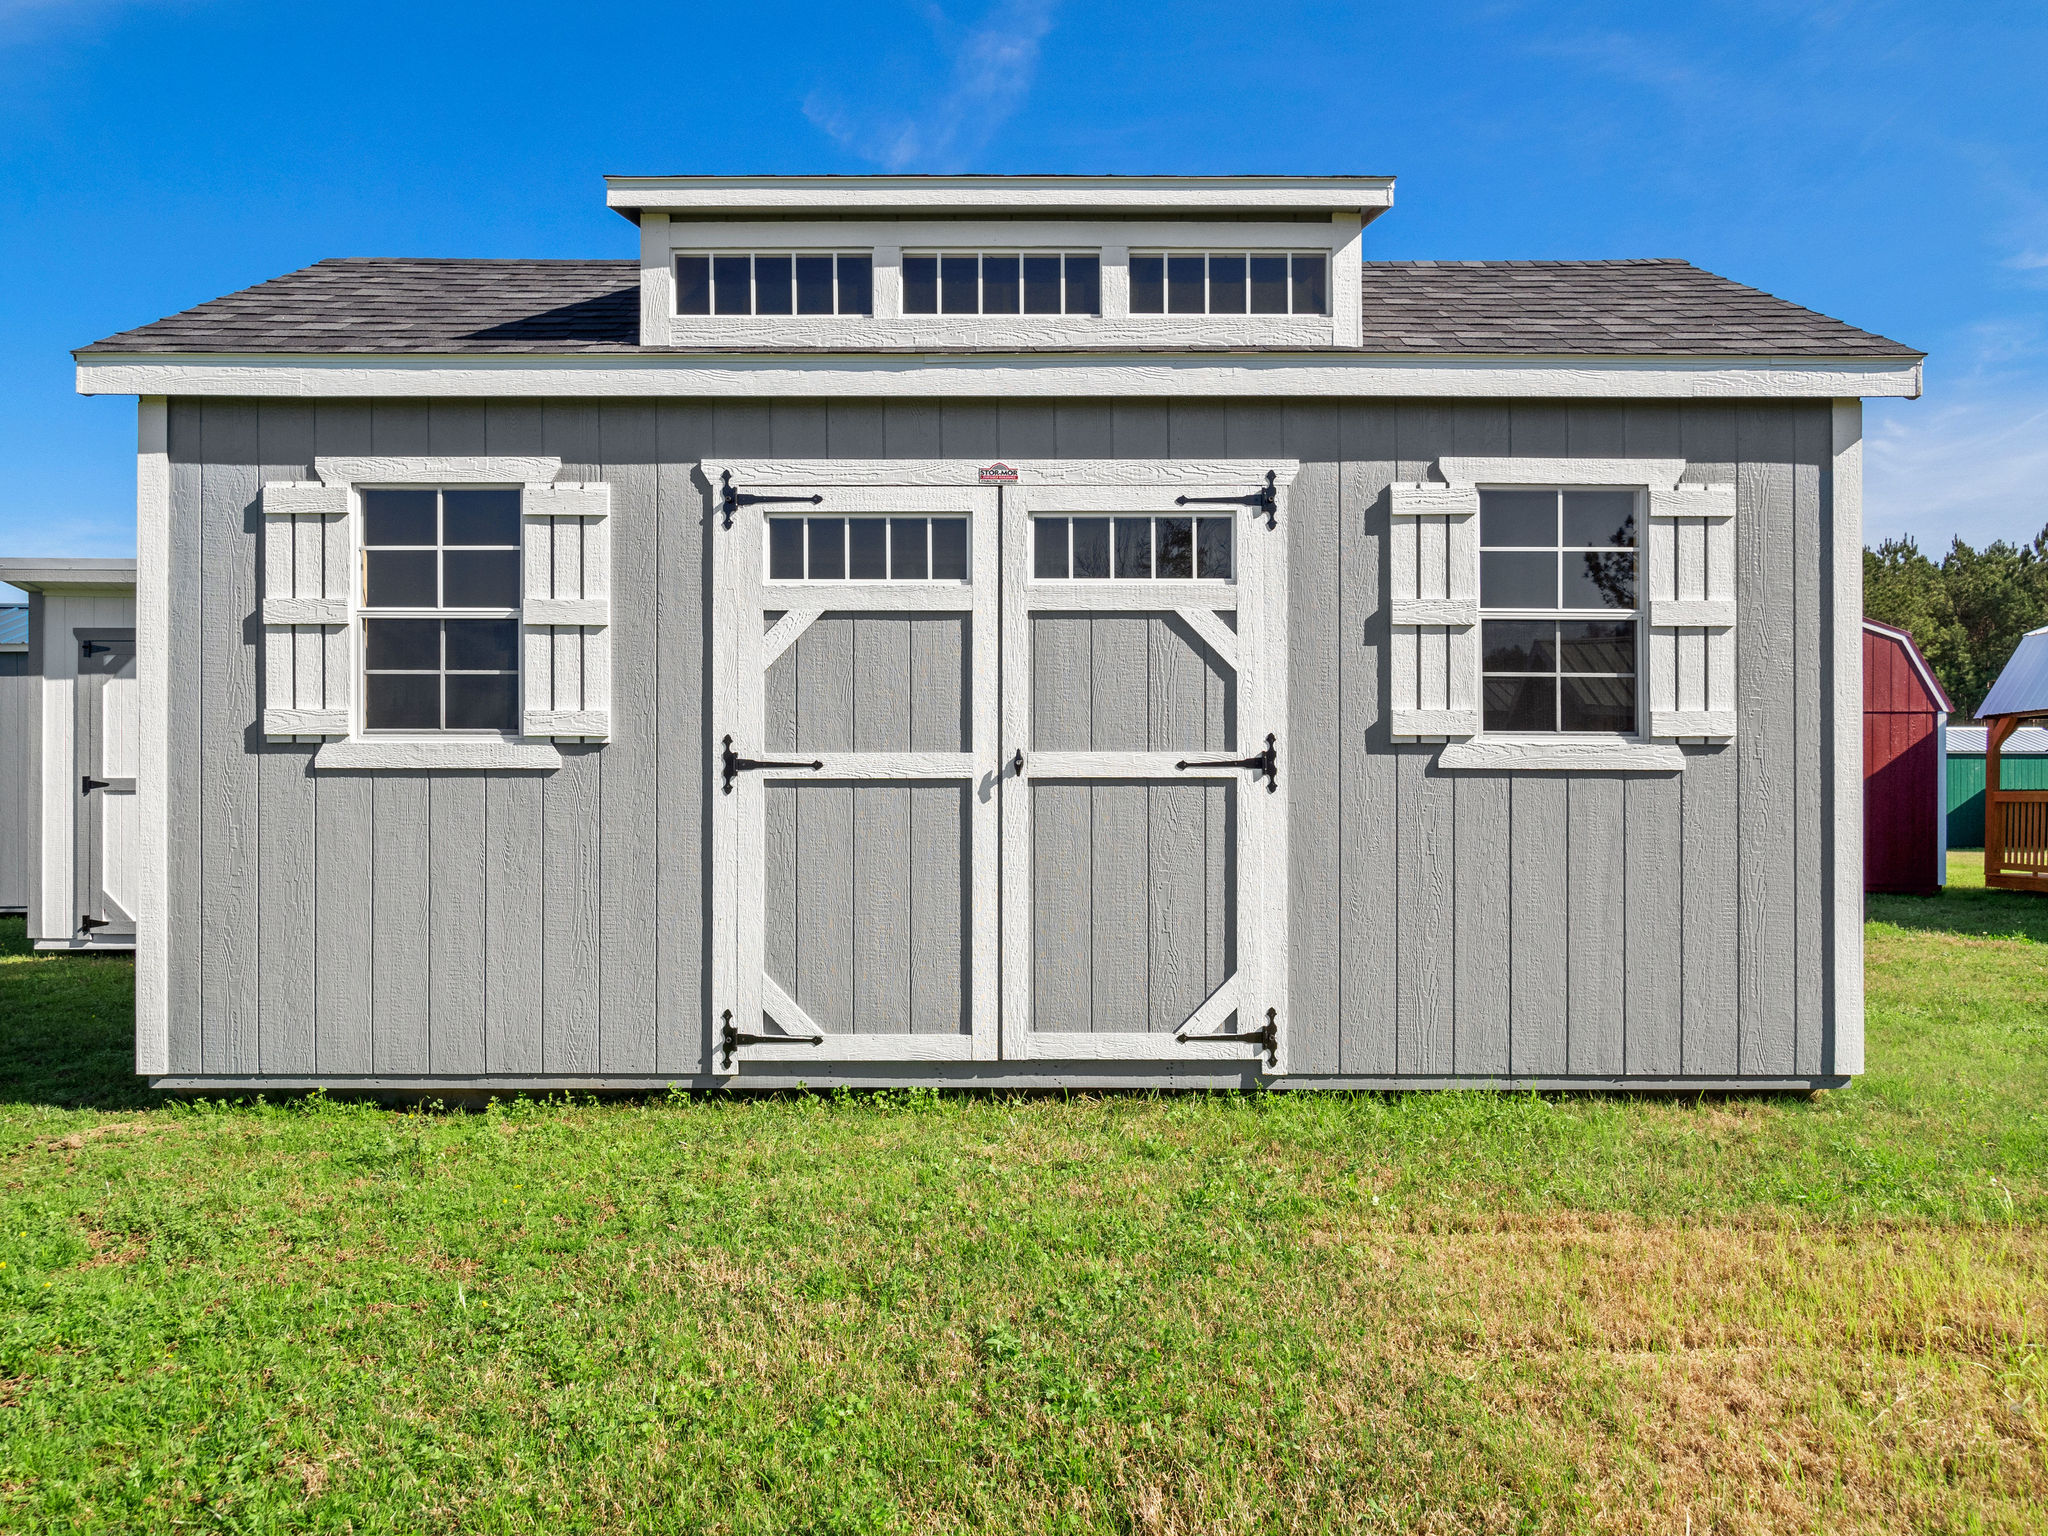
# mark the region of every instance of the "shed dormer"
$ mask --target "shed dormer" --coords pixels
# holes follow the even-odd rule
[[[1356,349],[1360,344],[1362,228],[1392,205],[1392,177],[731,177],[608,177],[608,205],[640,225],[641,346],[689,351],[1128,351]]]

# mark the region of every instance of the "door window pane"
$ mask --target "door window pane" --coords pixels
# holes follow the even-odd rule
[[[729,315],[752,314],[751,259],[744,255],[723,255],[712,258],[715,313]]]
[[[899,518],[891,520],[892,572],[896,580],[927,580],[930,573],[927,521],[923,518]]]
[[[1206,517],[1198,520],[1197,552],[1198,556],[1197,574],[1199,578],[1228,580],[1232,575],[1232,552],[1234,520],[1227,517]]]
[[[1020,284],[1020,258],[1015,255],[987,255],[982,258],[982,312],[989,314],[1015,314],[1020,312],[1021,297]]]
[[[786,254],[754,257],[755,297],[755,313],[761,315],[787,315],[793,312],[792,258]]]
[[[907,256],[902,258],[903,300],[905,314],[936,314],[938,310],[938,259],[934,256]]]
[[[1557,554],[1553,551],[1486,551],[1481,554],[1481,604],[1489,608],[1532,608],[1553,609],[1557,607]]]
[[[849,520],[849,576],[856,580],[885,580],[888,574],[887,553],[887,520],[869,517]]]
[[[677,315],[708,315],[711,311],[711,289],[710,258],[702,255],[677,256],[675,265],[676,311]]]
[[[1115,550],[1115,575],[1120,579],[1148,579],[1152,573],[1152,528],[1150,518],[1116,518],[1114,522]]]
[[[807,518],[809,543],[808,574],[811,580],[844,579],[846,572],[845,518]]]
[[[1110,520],[1106,518],[1087,518],[1077,517],[1072,520],[1072,574],[1075,579],[1107,579],[1110,574]]]
[[[1242,314],[1247,312],[1246,259],[1243,255],[1210,255],[1209,260],[1209,312],[1216,314]]]
[[[865,254],[842,254],[837,257],[838,295],[838,314],[866,316],[872,314],[872,256]]]
[[[1160,579],[1192,579],[1194,572],[1193,547],[1193,519],[1186,517],[1161,517],[1156,521],[1157,539],[1157,573]]]
[[[1284,314],[1288,312],[1288,262],[1285,256],[1252,255],[1248,259],[1250,312],[1257,314]]]
[[[1061,259],[1056,255],[1028,255],[1022,258],[1023,276],[1023,311],[1034,314],[1053,314],[1061,311]]]
[[[971,255],[945,255],[940,258],[941,311],[948,314],[974,314],[979,312],[978,257]]]
[[[771,518],[768,523],[770,579],[776,581],[801,581],[805,576],[804,553],[804,520],[796,517]]]
[[[437,493],[433,490],[386,490],[367,490],[362,493],[364,537],[365,545],[394,545],[433,546],[438,542],[436,521]]]
[[[1034,548],[1034,575],[1037,579],[1063,580],[1068,578],[1068,520],[1064,518],[1041,517],[1033,520]]]
[[[1296,253],[1292,258],[1293,294],[1292,310],[1296,314],[1320,315],[1326,312],[1327,293],[1326,288],[1327,258],[1321,254]]]
[[[1165,263],[1163,255],[1132,255],[1129,261],[1132,312],[1136,314],[1160,314],[1165,312]]]
[[[1066,283],[1065,312],[1071,315],[1097,315],[1100,311],[1100,257],[1093,254],[1069,254],[1064,258]]]
[[[1205,259],[1200,256],[1169,255],[1167,259],[1167,312],[1179,314],[1200,314],[1206,311]]]
[[[800,255],[794,258],[797,314],[828,315],[834,313],[834,258],[829,255]]]
[[[936,580],[966,580],[968,576],[967,553],[967,520],[962,518],[933,518],[930,524],[932,555],[932,577]]]
[[[438,553],[430,550],[368,550],[365,555],[365,604],[369,607],[439,607],[437,576]]]

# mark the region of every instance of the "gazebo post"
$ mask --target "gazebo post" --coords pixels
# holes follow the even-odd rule
[[[1994,719],[1987,733],[1986,750],[1985,804],[1986,810],[1984,877],[1987,887],[1996,885],[2004,864],[2004,812],[2000,797],[2000,748],[2017,727],[2018,716],[2004,716]]]

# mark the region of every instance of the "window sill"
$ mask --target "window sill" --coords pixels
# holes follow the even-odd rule
[[[1450,771],[1515,771],[1681,773],[1686,761],[1681,747],[1672,744],[1617,740],[1556,740],[1482,738],[1446,744],[1438,754],[1436,767]]]
[[[561,767],[561,753],[552,742],[490,739],[480,740],[355,739],[327,742],[315,751],[311,765],[315,771],[390,770],[514,770],[551,772]]]

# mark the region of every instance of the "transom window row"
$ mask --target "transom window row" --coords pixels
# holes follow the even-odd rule
[[[903,306],[905,314],[1062,314],[1095,315],[1100,312],[1100,259],[1097,253],[933,253],[902,256]]]
[[[1328,253],[1149,253],[1130,256],[1131,313],[1136,314],[1326,314],[1328,299]]]
[[[1040,516],[1033,518],[1034,577],[1043,580],[1136,579],[1204,579],[1231,580],[1234,520],[1230,517],[1148,516],[1124,517]]]
[[[846,517],[772,516],[768,519],[768,576],[771,581],[840,580],[916,582],[968,580],[968,523],[966,518],[901,516],[885,514]]]
[[[766,254],[716,253],[679,255],[674,260],[676,314],[681,315],[872,315],[872,256],[867,253]]]

